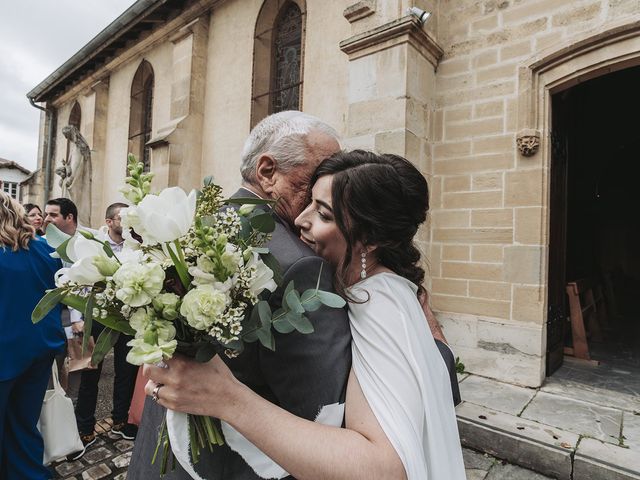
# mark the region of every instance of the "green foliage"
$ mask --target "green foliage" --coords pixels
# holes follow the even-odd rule
[[[461,362],[459,357],[456,357],[455,361],[455,365],[456,371],[457,373],[461,374],[465,372],[465,365]]]
[[[94,353],[93,351],[91,362],[94,365],[98,365],[104,358],[109,351],[113,348],[119,337],[120,334],[121,333],[113,329],[106,327],[100,334],[95,344]]]
[[[68,290],[63,288],[57,288],[48,291],[42,299],[37,304],[32,313],[31,317],[34,324],[42,320],[57,304],[61,302],[68,293]]]

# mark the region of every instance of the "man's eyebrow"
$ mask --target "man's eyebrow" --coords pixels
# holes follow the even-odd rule
[[[331,206],[327,203],[321,200],[316,199],[315,201],[322,206],[332,212],[332,210]]]

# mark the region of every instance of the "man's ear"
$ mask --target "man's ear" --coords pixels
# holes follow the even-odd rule
[[[268,194],[273,193],[273,188],[276,182],[276,177],[277,165],[275,159],[271,156],[267,154],[263,154],[258,158],[256,166],[256,180],[263,191]]]

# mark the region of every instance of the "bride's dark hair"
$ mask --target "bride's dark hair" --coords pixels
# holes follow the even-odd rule
[[[336,223],[347,242],[346,256],[336,272],[336,292],[343,294],[346,287],[347,270],[353,256],[353,246],[359,241],[366,245],[376,245],[375,255],[381,264],[417,285],[419,294],[424,291],[422,285],[426,272],[418,265],[420,254],[413,241],[419,225],[425,221],[429,207],[429,192],[426,180],[416,167],[407,160],[399,156],[390,154],[377,154],[361,150],[356,150],[349,152],[338,152],[320,164],[311,178],[310,189],[321,176],[332,175],[332,208]]]

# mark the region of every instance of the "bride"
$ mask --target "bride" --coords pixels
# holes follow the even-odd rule
[[[418,299],[425,273],[419,265],[420,253],[412,242],[419,226],[425,221],[428,209],[428,187],[425,179],[409,161],[394,155],[381,155],[358,150],[337,153],[320,165],[311,180],[312,192],[311,203],[296,220],[303,241],[336,268],[336,289],[349,301],[353,363],[347,387],[344,428],[338,428],[299,418],[264,399],[236,379],[218,356],[203,365],[180,356],[168,361],[168,369],[145,365],[145,373],[150,379],[146,389],[162,406],[181,412],[217,417],[241,434],[291,475],[299,479],[359,479],[456,480],[466,478],[447,369],[430,332]]]

